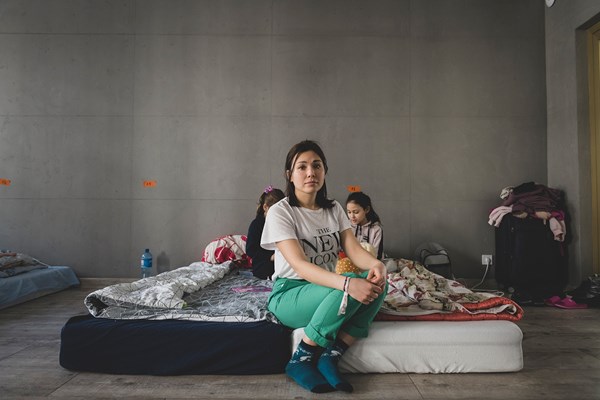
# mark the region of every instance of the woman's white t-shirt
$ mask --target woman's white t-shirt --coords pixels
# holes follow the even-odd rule
[[[275,251],[275,270],[272,278],[274,281],[277,277],[295,279],[301,279],[277,248],[276,243],[288,239],[297,239],[302,247],[308,261],[330,271],[334,271],[341,248],[340,232],[351,228],[350,222],[345,211],[338,202],[334,200],[334,208],[313,210],[291,206],[287,197],[269,208],[266,219],[261,239],[261,246],[266,249]]]

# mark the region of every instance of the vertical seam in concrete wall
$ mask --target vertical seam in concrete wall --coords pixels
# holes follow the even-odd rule
[[[130,173],[129,202],[130,204],[128,233],[129,241],[129,250],[128,254],[134,254],[133,249],[134,238],[133,237],[133,218],[134,200],[133,196],[134,190],[134,152],[136,125],[135,108],[136,96],[135,92],[136,86],[136,59],[137,55],[136,51],[137,45],[137,15],[138,1],[135,0],[133,4],[133,29],[132,56],[131,60],[132,64],[132,89],[130,115],[131,121],[131,128],[130,137],[131,141],[129,163]]]
[[[272,148],[273,138],[273,107],[272,109],[273,101],[273,41],[274,31],[273,27],[274,23],[274,0],[272,0],[270,6],[270,23],[269,46],[270,46],[269,51],[270,62],[269,65],[270,70],[269,73],[269,120],[270,122],[269,127],[270,131],[269,133],[268,154],[274,154],[274,149]],[[273,171],[269,167],[269,181],[272,186],[273,184]],[[279,187],[279,184],[274,186]]]
[[[408,87],[409,92],[408,111],[408,121],[409,119],[408,129],[409,133],[408,138],[408,143],[409,149],[413,149],[412,142],[412,137],[413,133],[412,128],[412,56],[413,41],[412,34],[412,1],[410,1],[408,7],[409,7],[408,14],[408,38],[409,42],[408,51],[408,61],[409,65],[408,72]],[[409,203],[409,210],[412,210],[413,174],[413,165],[412,161],[413,155],[411,150],[409,157],[409,185],[408,189],[409,193],[408,199]],[[412,222],[412,217],[413,213],[409,212],[408,217],[409,247],[409,251],[412,252],[413,245]]]

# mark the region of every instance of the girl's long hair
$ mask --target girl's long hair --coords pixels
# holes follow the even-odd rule
[[[362,192],[354,192],[349,194],[347,198],[346,203],[353,202],[357,204],[361,207],[366,210],[368,208],[369,210],[366,215],[367,220],[373,224],[376,223],[381,223],[380,218],[373,208],[371,200],[369,196]]]
[[[304,140],[294,145],[289,151],[286,158],[285,166],[286,190],[286,194],[289,199],[290,205],[299,207],[300,205],[295,194],[295,187],[290,178],[292,173],[293,165],[295,160],[299,154],[309,151],[314,151],[322,160],[325,172],[327,175],[328,168],[326,158],[323,151],[315,141],[309,140]],[[316,203],[319,207],[326,209],[332,208],[334,205],[334,201],[327,198],[327,190],[325,180],[321,189],[317,192]]]

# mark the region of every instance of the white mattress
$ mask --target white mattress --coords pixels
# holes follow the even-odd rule
[[[373,322],[368,338],[358,340],[343,356],[339,365],[341,371],[353,373],[460,373],[483,372],[509,372],[518,371],[523,368],[522,340],[523,334],[519,327],[512,322],[501,320],[489,321],[400,321],[396,322],[380,321]],[[305,332],[300,328],[293,331],[292,349],[295,349]]]

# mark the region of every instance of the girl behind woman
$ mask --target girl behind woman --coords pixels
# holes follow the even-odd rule
[[[370,244],[377,249],[377,258],[382,260],[383,252],[383,233],[380,219],[373,207],[369,196],[362,192],[352,192],[348,197],[346,201],[346,208],[348,216],[351,222],[353,232],[355,236],[360,243],[365,242]]]
[[[313,392],[328,392],[336,389],[351,392],[354,388],[339,372],[337,365],[344,352],[359,338],[367,337],[369,328],[383,301],[386,293],[386,268],[380,261],[364,250],[355,238],[344,210],[338,202],[328,199],[325,178],[328,168],[325,156],[321,148],[315,142],[307,140],[294,145],[288,153],[285,164],[286,190],[287,197],[271,207],[267,216],[261,242],[263,247],[275,251],[275,266],[273,290],[269,298],[268,308],[285,325],[293,329],[304,327],[305,335],[286,367],[286,373],[300,385]],[[342,247],[353,263],[361,268],[362,273],[338,275],[334,271],[338,255]]]
[[[265,217],[270,207],[285,197],[284,192],[269,185],[260,196],[255,218],[251,223],[248,230],[246,245],[246,252],[252,260],[252,267],[253,275],[261,279],[269,279],[274,271],[274,251],[265,250],[260,246],[260,242],[265,222]]]

